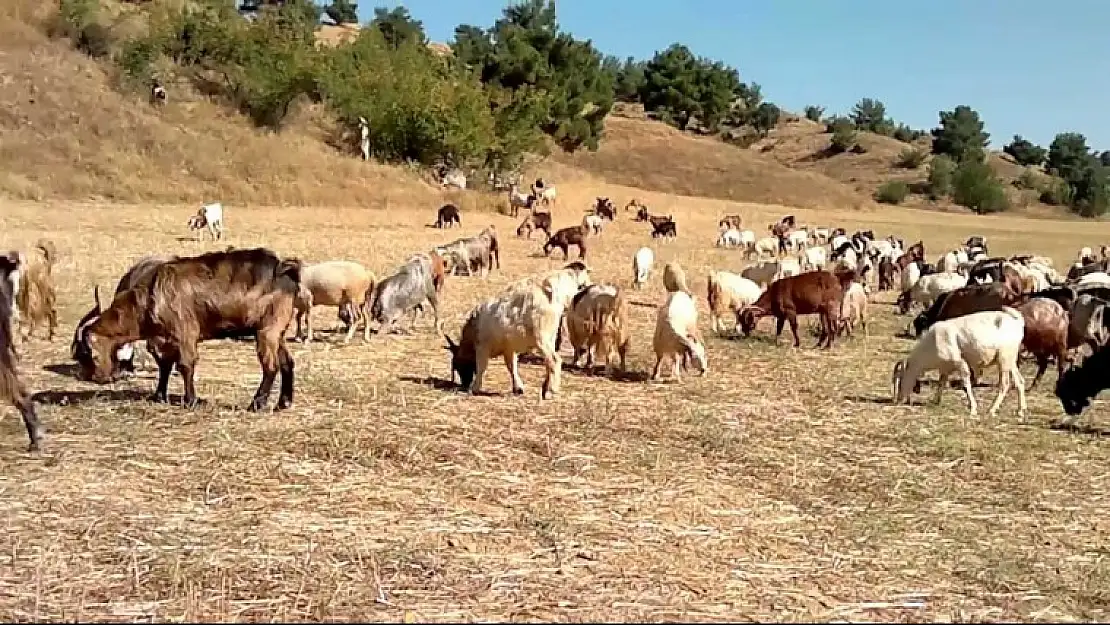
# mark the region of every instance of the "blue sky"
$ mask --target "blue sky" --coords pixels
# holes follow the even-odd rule
[[[1110,2],[1099,0],[887,0],[688,0],[679,3],[656,0],[558,0],[560,26],[609,54],[646,58],[674,42],[685,43],[697,54],[725,61],[739,70],[742,80],[761,84],[765,98],[798,113],[806,104],[820,104],[830,112],[846,112],[863,96],[882,100],[891,116],[916,128],[934,128],[938,112],[964,103],[979,111],[996,150],[1018,133],[1045,147],[1059,131],[1083,132],[1094,149],[1110,149],[1106,87],[1110,69]],[[360,0],[360,15],[369,20],[374,6],[406,6],[424,25],[430,39],[447,43],[460,22],[487,27],[499,17],[506,0],[414,0],[371,3]]]

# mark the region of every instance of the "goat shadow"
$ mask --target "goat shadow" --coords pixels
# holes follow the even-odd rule
[[[892,405],[893,401],[891,397],[886,397],[874,395],[845,395],[844,399],[848,401],[859,403],[869,403],[879,405]]]
[[[38,392],[32,395],[32,400],[43,405],[78,405],[97,400],[117,402],[139,402],[148,404],[153,407],[182,408],[183,397],[179,394],[168,394],[169,402],[156,402],[152,401],[153,389],[145,389],[127,388],[123,389],[99,389],[75,391],[60,391],[54,390]],[[228,409],[234,408],[233,406],[212,402],[204,398],[197,398],[197,403],[194,409],[213,407]]]
[[[65,377],[77,380],[80,369],[79,365],[72,363],[58,363],[56,364],[49,364],[42,367],[43,370]]]
[[[1081,425],[1075,424],[1069,425],[1061,423],[1055,423],[1049,426],[1050,430],[1101,437],[1110,437],[1110,429],[1097,427],[1088,425]]]
[[[629,304],[632,306],[646,308],[659,308],[657,303],[641,301],[629,300]]]
[[[430,386],[436,390],[445,391],[459,391],[460,387],[453,381],[433,376],[420,377],[416,376],[403,375],[398,378],[399,380],[423,386]]]
[[[592,370],[583,365],[573,365],[568,363],[564,363],[562,370],[587,378],[594,378],[607,379],[614,382],[629,383],[643,383],[649,381],[650,377],[650,373],[643,371],[628,370],[624,371],[615,371],[613,375],[609,375],[606,371],[604,365],[596,365]]]

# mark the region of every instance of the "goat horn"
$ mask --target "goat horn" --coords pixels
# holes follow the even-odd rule
[[[99,296],[99,289],[98,285],[94,285],[94,296],[95,306],[98,313],[102,310],[101,302]]]

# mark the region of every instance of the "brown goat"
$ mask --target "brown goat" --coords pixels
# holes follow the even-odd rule
[[[1047,369],[1050,359],[1056,359],[1058,377],[1063,375],[1067,359],[1067,348],[1069,321],[1068,312],[1057,302],[1048,298],[1035,297],[1017,307],[1025,319],[1025,329],[1022,346],[1034,356],[1038,365],[1038,370],[1028,390],[1033,390]]]
[[[301,262],[296,259],[281,260],[270,250],[257,248],[215,252],[167,261],[156,268],[151,275],[115,297],[111,305],[83,329],[75,351],[83,377],[98,383],[110,382],[114,371],[117,348],[143,338],[158,364],[159,378],[153,401],[166,402],[170,374],[176,365],[184,384],[183,403],[189,407],[197,405],[194,374],[198,358],[198,343],[205,340],[254,336],[263,377],[248,410],[260,410],[266,406],[279,370],[282,375],[277,409],[288,408],[293,403],[294,383],[294,361],[285,346],[286,333],[295,315],[294,302],[299,290]]]
[[[738,230],[742,228],[742,216],[734,214],[732,215],[727,215],[719,221],[719,227],[722,229],[734,228]]]
[[[845,287],[854,277],[854,272],[835,274],[825,271],[815,271],[783,278],[772,283],[756,302],[740,311],[737,318],[746,336],[750,335],[760,317],[773,316],[777,319],[776,342],[781,334],[785,323],[789,322],[794,338],[794,347],[800,347],[797,315],[816,314],[820,315],[821,328],[817,348],[824,344],[826,349],[831,348],[839,326],[839,317]]]
[[[1011,291],[1007,284],[998,282],[978,285],[968,285],[940,295],[927,310],[919,314],[913,321],[914,333],[918,337],[927,329],[937,322],[977,312],[993,310],[1000,310],[1005,306],[1013,306],[1021,299],[1020,292]]]
[[[658,229],[662,225],[668,222],[673,222],[673,215],[659,216],[649,215],[647,218],[653,228],[654,229]]]
[[[552,217],[550,212],[533,212],[522,221],[516,232],[518,237],[523,236],[530,239],[534,230],[542,230],[549,239],[551,237]]]
[[[587,249],[588,230],[584,227],[579,225],[560,229],[554,235],[549,238],[544,247],[545,256],[549,255],[553,249],[557,248],[563,250],[565,259],[569,259],[569,247],[572,245],[577,245],[579,252],[578,258],[582,259],[586,257]]]
[[[17,255],[0,256],[0,401],[11,404],[20,412],[30,440],[29,451],[39,450],[44,434],[44,429],[38,419],[32,398],[21,379],[17,367],[17,358],[13,341],[14,335],[11,322],[13,309],[10,274],[18,270],[21,261]]]
[[[52,270],[56,257],[56,248],[50,240],[40,239],[28,253],[24,254],[24,262],[20,270],[20,284],[16,298],[16,305],[19,312],[19,322],[24,340],[30,339],[41,323],[47,323],[47,339],[52,341],[57,327],[57,312],[55,307],[56,295],[52,274]]]

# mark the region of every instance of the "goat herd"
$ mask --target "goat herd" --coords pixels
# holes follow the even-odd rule
[[[788,322],[799,347],[798,315],[817,315],[820,323],[818,346],[831,347],[836,336],[866,327],[870,284],[876,276],[878,290],[900,290],[896,307],[905,315],[916,305],[924,308],[911,323],[918,342],[907,359],[895,364],[892,378],[895,403],[908,402],[926,371],[938,370],[937,401],[950,376],[960,378],[973,416],[978,408],[972,390],[976,376],[989,366],[998,366],[1000,390],[989,412],[994,415],[1012,385],[1017,387],[1020,415],[1026,411],[1025,384],[1017,365],[1023,349],[1038,361],[1032,389],[1054,359],[1059,371],[1056,394],[1072,421],[1104,386],[1101,361],[1110,360],[1110,277],[1106,246],[1097,258],[1088,247],[1080,251],[1078,262],[1062,277],[1043,256],[989,257],[984,237],[974,237],[929,264],[922,241],[906,247],[896,236],[878,239],[872,231],[798,227],[791,215],[769,226],[770,236],[757,239],[736,214],[721,219],[718,246],[739,247],[756,262],[739,273],[710,271],[706,293],[714,332],[725,334],[724,316],[735,316],[735,328],[750,336],[760,318],[772,315],[777,320],[776,340]],[[349,342],[361,322],[368,341],[373,321],[381,332],[402,331],[397,322],[411,314],[410,326],[431,307],[437,334],[443,332],[438,307],[447,276],[501,270],[498,231],[491,225],[477,234],[416,254],[381,281],[359,263],[340,260],[307,265],[264,248],[216,251],[190,257],[150,256],[140,259],[123,275],[107,308],[94,287],[94,307],[79,320],[70,347],[81,379],[103,384],[134,373],[134,343],[143,339],[159,370],[153,401],[167,402],[169,378],[175,366],[184,383],[183,404],[197,404],[194,376],[201,340],[254,337],[263,376],[248,409],[265,409],[280,373],[278,409],[290,407],[294,396],[294,361],[285,340],[295,318],[295,337],[312,341],[311,307],[336,306]],[[551,232],[551,212],[530,209],[516,235],[529,238],[538,229],[547,235],[544,252],[578,246],[579,258],[562,268],[523,278],[469,310],[457,341],[446,335],[452,374],[464,389],[479,393],[490,359],[503,357],[514,394],[524,393],[517,356],[538,350],[546,368],[540,396],[546,399],[559,392],[563,337],[570,341],[575,365],[585,356],[588,369],[600,358],[611,375],[624,370],[630,342],[629,304],[623,287],[593,283],[585,259],[588,245],[617,214],[609,198],[600,198],[581,224]],[[57,326],[52,268],[56,254],[52,242],[42,239],[31,248],[0,255],[0,398],[13,404],[22,415],[34,451],[45,436],[30,395],[17,372],[16,338],[28,339],[45,322],[51,340]],[[698,309],[681,267],[672,261],[662,270],[667,299],[658,307],[653,342],[656,360],[651,379],[657,380],[666,361],[675,380],[692,358],[702,376],[708,371],[705,343],[698,330]],[[190,228],[223,237],[223,208],[209,203],[188,220]],[[651,225],[653,237],[677,237],[674,218],[653,215],[634,199],[625,208]],[[650,277],[655,253],[644,246],[634,254],[631,288],[641,289]],[[449,204],[439,209],[436,226],[462,225],[457,207]]]

